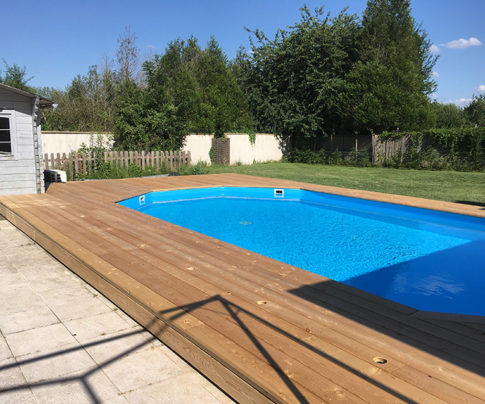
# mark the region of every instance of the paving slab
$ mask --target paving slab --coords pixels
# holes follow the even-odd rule
[[[51,352],[55,349],[62,350],[74,346],[79,346],[79,343],[63,324],[59,323],[43,327],[36,328],[12,334],[5,335],[8,344],[14,356],[19,356],[36,353],[42,354],[47,352]]]
[[[19,311],[2,315],[0,315],[0,328],[5,335],[51,325],[55,324],[60,322],[59,318],[46,306],[42,305],[25,311]]]
[[[225,394],[98,292],[79,278],[5,220],[0,220],[0,278],[2,282],[0,289],[0,403],[87,403],[100,402],[108,404],[129,403],[223,403],[233,402]]]

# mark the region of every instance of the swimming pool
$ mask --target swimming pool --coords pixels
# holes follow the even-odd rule
[[[485,219],[480,218],[297,189],[220,187],[190,189],[149,193],[119,202],[124,206],[315,273],[421,310],[462,314],[485,315],[485,304],[482,298],[485,281]]]

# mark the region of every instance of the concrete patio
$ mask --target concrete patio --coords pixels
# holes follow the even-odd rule
[[[146,403],[227,403],[231,401],[227,396],[175,354],[95,290],[79,278],[8,222],[0,217],[0,403],[59,403],[63,402]]]

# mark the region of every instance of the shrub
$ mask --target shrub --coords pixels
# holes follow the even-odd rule
[[[380,159],[380,163],[386,166],[400,167],[402,165],[409,168],[447,169],[464,170],[481,170],[485,169],[485,127],[478,127],[476,128],[433,129],[417,132],[405,132],[393,133],[385,132],[379,136],[381,141],[401,139],[404,137],[408,138],[407,146],[404,152],[396,152],[387,162]]]

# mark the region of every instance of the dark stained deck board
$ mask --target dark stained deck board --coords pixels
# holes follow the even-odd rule
[[[13,221],[20,215],[32,228],[58,239],[44,245],[55,250],[60,246],[78,259],[101,271],[108,264],[123,276],[122,284],[108,272],[104,276],[109,286],[98,287],[103,294],[113,285],[126,295],[128,303],[119,307],[130,313],[138,311],[137,304],[167,322],[157,311],[158,296],[175,310],[181,306],[207,300],[203,306],[195,307],[178,319],[173,329],[181,335],[175,342],[172,334],[165,341],[185,358],[194,356],[194,365],[234,397],[243,401],[260,401],[264,396],[274,401],[375,401],[472,401],[485,400],[485,337],[481,334],[482,324],[462,321],[447,321],[414,317],[416,310],[386,300],[242,249],[119,206],[113,202],[155,190],[216,186],[251,186],[292,187],[385,201],[479,216],[485,216],[477,207],[286,181],[233,174],[199,176],[95,181],[80,183],[54,184],[46,195],[6,197],[0,199],[0,212]],[[194,347],[227,369],[227,381],[215,374],[214,367],[193,354]],[[374,356],[383,356],[389,361],[384,366],[374,363]],[[184,318],[194,326],[179,330]],[[134,288],[142,288],[147,293],[140,296]],[[35,240],[36,232],[24,229]],[[191,346],[191,354],[187,354],[184,345]],[[299,295],[291,294],[290,290],[300,290]]]

